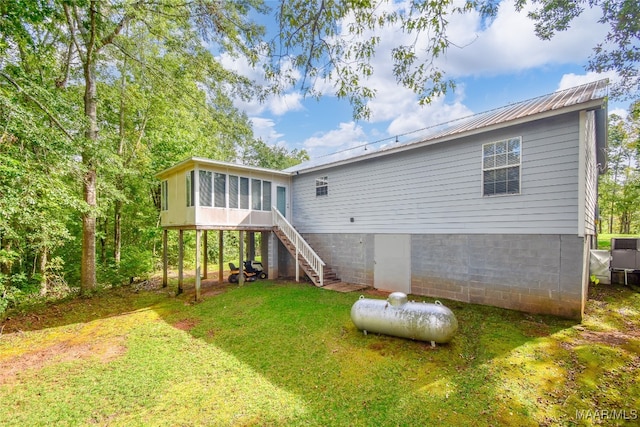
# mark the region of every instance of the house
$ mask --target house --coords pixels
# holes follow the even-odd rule
[[[595,245],[597,213],[597,176],[603,167],[607,120],[606,101],[607,81],[599,81],[510,105],[426,130],[417,138],[376,148],[364,146],[357,155],[312,160],[284,171],[271,171],[196,159],[188,160],[158,175],[163,181],[163,199],[170,202],[162,217],[163,228],[234,229],[267,232],[262,240],[270,271],[281,276],[305,271],[320,286],[329,267],[342,281],[369,285],[381,289],[575,318],[582,317],[587,294],[589,250]],[[271,210],[272,223],[252,201],[262,195],[261,209],[265,209],[265,187],[254,193],[253,180],[271,182],[266,202],[280,201],[277,191],[283,191],[283,206]],[[226,176],[226,184],[203,186],[195,181],[205,171]],[[206,192],[205,200],[220,198],[220,205],[199,207],[198,190]],[[251,188],[237,194],[236,177],[251,179]],[[235,199],[244,195],[250,197],[250,210],[239,209]],[[310,249],[291,249],[293,240],[306,240]],[[284,247],[294,256],[287,257]]]

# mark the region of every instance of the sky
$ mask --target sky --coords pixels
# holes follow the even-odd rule
[[[584,70],[593,47],[604,39],[608,29],[597,22],[600,10],[586,10],[572,24],[569,30],[559,33],[549,41],[540,40],[534,33],[534,24],[524,13],[515,11],[512,2],[503,2],[494,21],[484,23],[478,14],[471,13],[450,18],[448,37],[454,44],[437,63],[456,84],[456,90],[434,100],[430,105],[420,106],[416,95],[396,83],[392,70],[389,52],[404,37],[398,30],[389,29],[379,34],[381,41],[373,61],[374,72],[367,85],[376,90],[376,97],[368,103],[371,113],[370,119],[354,121],[352,108],[347,99],[339,99],[332,95],[330,82],[318,82],[325,95],[319,100],[304,97],[298,87],[288,87],[281,95],[269,97],[264,103],[236,101],[236,106],[247,114],[251,121],[255,136],[272,145],[285,146],[288,150],[305,149],[313,159],[339,152],[362,150],[365,144],[375,148],[389,141],[409,139],[414,131],[603,78],[616,79],[616,74],[598,74]],[[260,82],[260,71],[249,67],[245,62],[223,56],[219,57],[224,65]],[[609,113],[625,114],[630,103],[609,101]],[[391,2],[385,7],[399,7],[401,2]]]

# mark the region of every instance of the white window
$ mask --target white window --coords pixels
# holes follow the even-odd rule
[[[195,191],[194,184],[194,171],[192,170],[186,173],[186,207],[190,207],[194,206]]]
[[[239,206],[239,176],[229,175],[229,208],[237,209]]]
[[[214,206],[217,207],[222,207],[222,208],[226,207],[226,174],[214,173]]]
[[[163,211],[167,211],[168,209],[168,182],[169,181],[165,180],[161,182],[161,210]]]
[[[518,137],[485,144],[482,147],[483,171],[483,196],[489,196],[505,194],[520,194],[521,160],[521,138]]]
[[[252,198],[251,201],[253,210],[261,210],[261,193],[262,195],[261,188],[261,181],[256,179],[251,179],[251,194]]]
[[[249,209],[249,179],[245,177],[240,177],[240,209]]]
[[[271,201],[271,182],[269,181],[264,181],[262,182],[263,186],[263,198],[262,209],[266,211],[270,211],[272,202]]]
[[[316,179],[316,196],[327,196],[328,194],[328,179],[327,175],[322,177]]]
[[[212,207],[212,171],[199,170],[199,206]]]

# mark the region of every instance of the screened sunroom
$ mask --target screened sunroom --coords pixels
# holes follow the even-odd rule
[[[263,168],[251,167],[196,157],[191,157],[157,174],[156,178],[161,181],[161,201],[160,224],[163,229],[163,285],[167,284],[168,257],[167,240],[169,231],[177,230],[179,240],[178,291],[182,292],[184,251],[183,238],[184,232],[195,231],[196,241],[195,267],[196,285],[196,299],[199,298],[201,278],[207,279],[208,232],[217,231],[220,258],[218,262],[218,280],[223,281],[223,243],[222,232],[227,231],[238,231],[241,256],[237,265],[243,265],[243,256],[252,259],[255,255],[255,232],[261,233],[260,257],[267,270],[277,277],[278,271],[276,238],[272,232],[278,217],[283,219],[290,215],[289,190],[291,174]],[[248,247],[242,248],[246,240]]]

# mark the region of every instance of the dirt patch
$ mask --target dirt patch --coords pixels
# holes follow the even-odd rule
[[[576,345],[593,344],[602,344],[610,346],[619,346],[626,345],[630,339],[640,339],[640,335],[635,331],[628,333],[617,331],[591,331],[585,330],[580,333],[576,340]]]
[[[376,351],[381,351],[385,349],[386,347],[385,343],[377,342],[376,343],[372,343],[367,346],[370,349]]]
[[[188,318],[179,321],[173,324],[174,327],[181,330],[185,331],[189,331],[199,324],[200,321],[198,319]]]
[[[390,291],[386,291],[373,288],[370,288],[363,290],[362,293],[367,295],[379,297],[388,297],[391,292]]]
[[[230,289],[238,287],[238,284],[232,284],[225,281],[222,283],[218,282],[217,277],[212,279],[203,279],[201,282],[201,298],[206,298],[222,294],[226,292]],[[183,292],[181,297],[190,303],[192,303],[195,296],[195,284],[191,282],[189,283],[184,283],[182,288]]]
[[[104,341],[96,343],[71,343],[68,341],[60,342],[45,348],[25,353],[0,362],[0,384],[8,383],[16,380],[18,375],[22,372],[29,370],[38,370],[50,365],[78,360],[86,360],[93,359],[105,363],[112,361],[126,353],[127,349],[124,343],[124,338],[120,337],[113,340]]]

